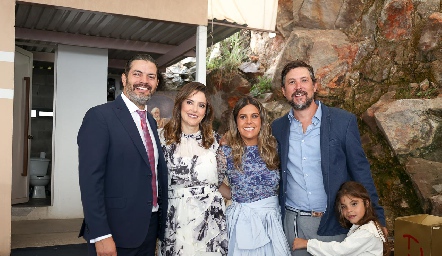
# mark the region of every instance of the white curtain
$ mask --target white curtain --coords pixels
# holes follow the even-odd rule
[[[226,20],[233,23],[234,22],[240,25],[246,24],[249,28],[254,29],[266,30],[271,31],[275,31],[278,2],[277,0],[208,0],[208,19]]]

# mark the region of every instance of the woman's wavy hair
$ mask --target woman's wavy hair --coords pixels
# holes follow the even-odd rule
[[[277,170],[279,166],[279,158],[276,151],[277,147],[276,139],[272,136],[271,129],[266,111],[260,102],[252,97],[246,96],[237,101],[234,107],[229,123],[229,129],[226,133],[226,141],[232,149],[232,153],[234,161],[234,165],[238,170],[242,170],[241,166],[244,149],[246,145],[242,138],[237,126],[237,119],[239,111],[245,106],[250,104],[255,106],[259,112],[261,120],[261,128],[258,137],[258,148],[261,157],[270,170]]]
[[[179,144],[182,132],[181,125],[181,107],[183,102],[198,92],[204,93],[207,102],[205,115],[202,120],[199,126],[202,136],[202,146],[207,149],[213,144],[215,140],[212,125],[213,119],[214,117],[213,108],[209,101],[209,98],[204,84],[197,82],[191,82],[184,85],[177,94],[175,99],[172,117],[168,123],[164,127],[164,134],[165,140],[167,145],[175,143]]]
[[[361,183],[353,181],[348,181],[342,184],[336,196],[335,207],[339,217],[339,222],[344,228],[349,228],[353,225],[345,217],[342,213],[341,209],[341,205],[340,201],[342,197],[347,196],[361,199],[364,203],[365,209],[365,213],[363,217],[359,221],[356,225],[362,225],[366,224],[372,220],[380,231],[381,230],[386,240],[383,244],[384,250],[384,255],[389,255],[390,249],[388,244],[387,237],[382,228],[371,201],[370,195],[366,189]]]

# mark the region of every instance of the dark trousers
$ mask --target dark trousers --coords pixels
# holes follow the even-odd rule
[[[135,248],[126,248],[118,247],[117,243],[117,256],[154,256],[157,244],[158,228],[159,215],[158,212],[153,212],[150,220],[149,229],[146,237],[143,243],[139,247]],[[95,247],[95,244],[88,241],[88,256],[95,256],[97,255]]]

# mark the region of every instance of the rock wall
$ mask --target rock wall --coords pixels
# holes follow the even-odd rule
[[[316,98],[329,105],[344,108],[360,117],[360,128],[364,148],[371,164],[374,178],[383,204],[386,210],[388,227],[392,231],[395,217],[425,212],[436,215],[442,214],[442,77],[442,1],[434,0],[279,0],[276,37],[265,32],[250,32],[250,62],[259,63],[255,71],[272,78],[273,94],[264,95],[262,100],[273,119],[287,112],[289,108],[280,94],[280,71],[289,60],[301,59],[313,65],[319,80],[319,88]],[[217,127],[222,133],[226,128],[226,118],[232,106],[240,96],[250,90],[249,74],[245,70],[228,78],[216,72],[208,75],[207,85],[211,88],[216,105]]]
[[[315,70],[320,82],[318,97],[330,104],[347,108],[356,113],[362,113],[390,89],[408,89],[411,83],[419,83],[427,79],[430,85],[429,90],[439,90],[442,86],[441,78],[442,74],[442,24],[441,1],[389,0],[385,1],[337,0],[295,0],[291,1],[281,0],[277,25],[279,36],[283,37],[285,44],[273,74],[274,86],[279,88],[280,80],[279,73],[288,60],[301,59],[311,64]]]
[[[373,174],[378,182],[377,186],[392,223],[395,217],[414,213],[419,210],[410,210],[414,197],[406,197],[406,182],[410,180],[419,199],[419,205],[424,212],[438,215],[442,214],[441,200],[442,194],[442,102],[442,2],[434,0],[424,1],[400,0],[371,1],[357,0],[292,0],[280,0],[277,27],[280,37],[284,38],[284,45],[273,74],[273,84],[276,90],[280,85],[280,71],[287,61],[301,59],[311,64],[314,68],[320,84],[317,98],[328,104],[346,109],[360,116],[363,121],[361,129],[365,149],[372,165]],[[405,192],[394,198],[384,192],[390,189],[398,189]],[[394,176],[398,173],[387,170],[404,168],[407,175],[401,179]],[[379,135],[387,142],[384,146],[375,138]],[[398,161],[388,158],[389,153]],[[384,174],[390,172],[390,176]]]
[[[261,99],[273,120],[289,111],[289,106],[282,97],[280,86],[280,72],[288,61],[299,59],[306,61],[314,67],[319,84],[316,98],[329,105],[344,108],[360,117],[360,128],[363,145],[370,162],[374,179],[383,205],[386,210],[388,229],[393,230],[394,218],[423,212],[442,216],[442,18],[442,1],[438,0],[279,0],[276,35],[264,32],[252,32],[243,40],[249,40],[249,60],[241,65],[237,73],[228,74],[221,70],[214,70],[207,75],[207,82],[215,112],[215,128],[222,134],[227,128],[227,119],[233,106],[238,98],[249,92],[254,80],[258,76],[264,75],[272,78],[273,93],[264,94]],[[174,81],[190,77],[180,72],[169,76],[170,88],[180,88]],[[192,65],[187,64],[178,70],[191,69]]]

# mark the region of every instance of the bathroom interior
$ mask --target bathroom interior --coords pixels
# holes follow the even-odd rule
[[[52,142],[53,120],[54,79],[54,63],[47,62],[33,61],[31,92],[31,102],[32,106],[31,111],[30,134],[28,137],[30,140],[30,160],[28,164],[29,168],[29,202],[14,205],[14,207],[30,207],[47,206],[51,205],[51,179],[52,165],[51,161],[52,157]]]
[[[31,115],[31,132],[29,137],[31,140],[29,168],[29,202],[12,205],[15,207],[43,207],[51,205],[51,194],[52,180],[51,180],[53,152],[53,145],[52,141],[53,137],[53,118],[54,84],[54,63],[50,62],[34,61],[33,63],[31,99],[32,106]],[[116,95],[121,92],[119,76],[110,73],[107,81],[108,87],[108,101],[114,100]]]

